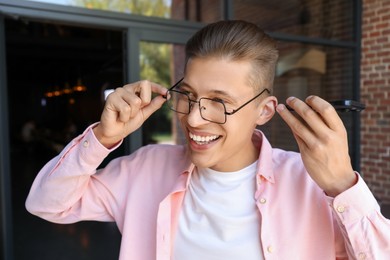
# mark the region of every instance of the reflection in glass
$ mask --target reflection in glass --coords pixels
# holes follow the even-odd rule
[[[353,61],[352,56],[352,50],[333,47],[329,47],[288,42],[284,42],[279,45],[280,55],[274,85],[274,94],[278,99],[280,103],[284,103],[289,96],[294,96],[303,99],[310,95],[317,95],[327,100],[349,99],[353,99],[352,64]],[[275,116],[267,125],[262,127],[262,129],[270,139],[274,146],[289,150],[296,150],[298,149],[290,130],[279,116]],[[352,131],[353,113],[339,113],[349,131]]]
[[[110,11],[147,16],[165,18],[169,19],[184,20],[202,22],[211,22],[223,19],[223,0],[217,0],[210,1],[204,0],[118,0],[114,1],[110,0],[28,0],[32,1],[63,5],[82,7],[84,8]]]
[[[63,24],[5,18],[6,59],[10,126],[10,144],[12,209],[14,259],[37,259],[41,260],[62,259],[118,259],[120,240],[120,233],[114,223],[81,222],[76,224],[64,225],[53,224],[29,214],[25,207],[25,201],[29,190],[36,175],[43,165],[60,152],[69,141],[82,132],[90,124],[99,120],[103,107],[102,96],[105,89],[123,85],[123,31],[73,26]],[[122,145],[108,157],[106,161],[124,154],[124,149]]]
[[[140,78],[152,81],[166,87],[170,87],[178,79],[182,76],[184,60],[184,49],[182,45],[161,43],[141,42],[140,45],[140,63],[141,73]],[[155,112],[149,119],[145,121],[142,128],[143,132],[143,143],[144,145],[152,143],[181,143],[183,138],[176,121],[176,115],[170,110],[168,106],[164,105],[160,109]]]
[[[300,1],[292,0],[275,0],[271,1],[267,0],[234,0],[233,5],[234,15],[235,19],[243,19],[255,23],[267,31],[274,32],[291,34],[330,39],[350,41],[354,39],[353,30],[353,19],[354,1],[344,0],[332,0],[328,1],[318,0],[304,0]]]

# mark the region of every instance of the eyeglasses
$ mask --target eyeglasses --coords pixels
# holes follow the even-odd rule
[[[167,91],[165,98],[168,99],[167,103],[170,109],[178,113],[183,114],[190,114],[190,112],[194,103],[198,103],[199,107],[199,111],[202,118],[207,121],[219,124],[223,124],[226,123],[227,115],[233,115],[265,92],[271,93],[267,88],[263,89],[260,93],[236,109],[232,110],[232,112],[227,112],[226,107],[223,101],[218,99],[212,99],[203,97],[198,100],[193,100],[187,93],[174,89],[179,86],[183,80],[183,77]]]

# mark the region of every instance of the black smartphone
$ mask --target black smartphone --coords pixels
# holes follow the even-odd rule
[[[344,99],[342,100],[337,100],[327,101],[339,112],[359,112],[365,109],[365,105],[364,104],[354,100]],[[293,110],[291,107],[287,106],[287,107],[290,111],[294,111]]]
[[[344,112],[349,112],[354,111],[359,112],[365,109],[365,105],[364,104],[354,100],[344,99],[346,100],[337,100],[329,101],[329,102],[337,111]]]

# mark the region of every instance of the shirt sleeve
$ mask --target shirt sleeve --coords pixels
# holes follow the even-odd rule
[[[381,214],[379,205],[363,179],[358,174],[358,182],[352,187],[334,198],[328,198],[334,215],[343,235],[347,252],[349,259],[388,259],[390,256],[390,221]]]
[[[26,208],[31,213],[47,220],[58,223],[71,223],[82,220],[86,220],[113,221],[113,215],[112,211],[109,207],[109,202],[105,194],[110,194],[105,185],[99,182],[99,179],[94,177],[97,168],[110,152],[118,147],[121,143],[111,149],[104,147],[96,138],[92,130],[96,123],[87,128],[85,132],[70,142],[59,155],[48,162],[41,170],[36,177],[31,188],[26,201]]]

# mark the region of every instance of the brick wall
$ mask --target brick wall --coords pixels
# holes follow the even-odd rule
[[[384,203],[390,204],[390,0],[363,0],[362,33],[361,87],[361,99],[366,105],[366,110],[362,113],[361,130],[361,171],[364,178],[378,199]]]

